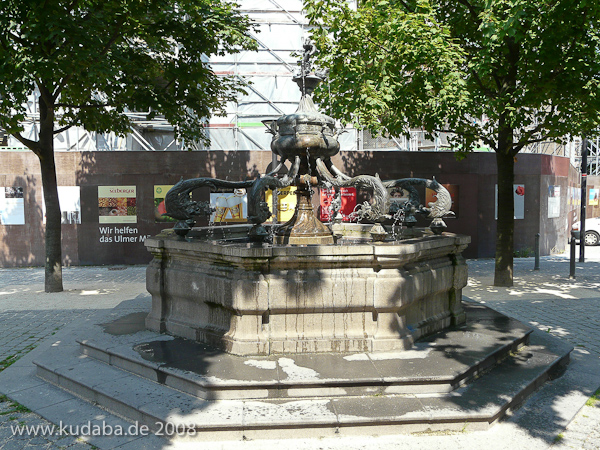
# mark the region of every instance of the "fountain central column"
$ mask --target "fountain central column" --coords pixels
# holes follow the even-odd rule
[[[297,204],[292,218],[286,223],[279,227],[274,237],[274,243],[281,245],[288,244],[297,245],[322,244],[320,245],[334,244],[333,232],[315,216],[311,198],[313,193],[311,187],[317,184],[316,178],[306,175],[300,177],[300,181],[296,185]]]

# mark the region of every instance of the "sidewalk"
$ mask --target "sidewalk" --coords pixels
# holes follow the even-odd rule
[[[568,254],[542,258],[539,271],[534,270],[534,258],[523,258],[515,259],[514,270],[515,275],[514,286],[510,288],[493,287],[494,260],[469,260],[469,283],[463,294],[466,298],[483,303],[500,312],[532,325],[545,332],[571,343],[575,348],[571,359],[584,358],[596,367],[596,373],[600,372],[600,247],[586,247],[585,256],[585,263],[576,262],[576,276],[574,280],[569,279],[570,263]],[[564,431],[557,434],[552,441],[551,449],[600,449],[600,399],[588,401]],[[579,255],[579,247],[577,247],[577,262]]]
[[[535,326],[541,330],[566,340],[575,346],[600,355],[600,247],[593,252],[586,248],[586,263],[576,263],[576,279],[569,280],[569,259],[565,256],[542,258],[539,271],[534,271],[534,258],[525,258],[515,259],[514,270],[516,275],[513,288],[498,288],[492,286],[493,282],[494,260],[469,260],[469,284],[463,295],[474,301],[484,303],[498,311]]]
[[[10,390],[10,365],[16,366],[27,359],[20,359],[36,347],[53,342],[55,338],[68,329],[82,327],[87,323],[97,323],[95,318],[110,311],[122,302],[135,298],[148,298],[145,288],[145,266],[109,266],[103,267],[76,267],[63,269],[65,292],[50,294],[44,293],[44,268],[0,269],[0,377],[5,376],[0,383],[0,450],[39,449],[89,449],[94,448],[76,437],[28,436],[14,436],[10,425],[50,425],[50,423],[34,413],[13,403],[1,394]]]
[[[540,271],[533,271],[533,258],[515,259],[515,286],[511,288],[492,287],[494,260],[469,260],[469,286],[463,290],[463,299],[483,303],[503,313],[535,326],[542,332],[570,342],[575,348],[569,368],[563,376],[550,382],[533,396],[508,419],[497,424],[489,431],[446,434],[429,434],[313,440],[309,438],[283,441],[259,441],[212,443],[185,443],[169,444],[153,438],[141,439],[119,448],[212,449],[307,449],[414,449],[427,448],[546,449],[560,450],[570,448],[600,449],[600,402],[583,406],[588,398],[600,387],[600,248],[586,248],[586,264],[577,263],[577,279],[569,280],[569,260],[565,257],[542,257]],[[65,293],[43,294],[43,268],[0,269],[0,393],[9,392],[18,368],[29,364],[35,353],[54,341],[92,323],[102,323],[116,306],[138,308],[150,302],[145,287],[145,266],[120,266],[116,267],[78,267],[64,269]],[[36,414],[12,403],[9,398],[0,397],[0,450],[28,448],[58,449],[63,448],[93,448],[75,437],[29,436],[13,436],[11,424],[49,424]]]

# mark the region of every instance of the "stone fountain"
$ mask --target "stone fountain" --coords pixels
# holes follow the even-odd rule
[[[153,298],[152,310],[146,321],[148,329],[202,342],[236,355],[265,355],[281,353],[328,352],[371,352],[409,349],[416,339],[464,322],[465,315],[461,305],[461,289],[466,284],[467,272],[461,253],[470,241],[468,237],[444,233],[443,217],[449,213],[451,201],[448,191],[434,180],[408,179],[385,181],[370,175],[347,176],[332,163],[331,158],[339,152],[338,133],[334,119],[317,111],[311,94],[325,75],[312,69],[310,59],[315,50],[309,41],[305,46],[300,72],[293,78],[303,94],[296,112],[265,123],[268,132],[273,135],[271,147],[279,162],[272,172],[252,181],[236,182],[205,178],[181,181],[170,190],[165,199],[167,214],[179,220],[175,228],[145,242],[155,258],[147,269],[147,287]],[[221,230],[194,227],[194,216],[211,214],[210,204],[190,200],[190,191],[205,186],[216,188],[245,188],[249,190],[249,225],[241,229],[237,238],[222,239]],[[352,186],[371,192],[371,201],[358,206],[356,214],[362,223],[344,226],[323,224],[314,214],[311,201],[314,186],[337,189]],[[398,240],[386,232],[381,222],[393,217],[389,191],[401,188],[409,197],[400,207],[407,223],[414,221],[414,214],[421,213],[432,219],[431,230],[410,233],[411,239]],[[264,190],[282,188],[296,185],[297,205],[293,218],[281,226],[264,226],[271,213],[264,199]],[[426,208],[420,203],[417,185],[423,185],[436,191],[437,201]],[[284,176],[278,175],[287,162],[291,166]]]
[[[563,370],[572,348],[480,304],[460,301],[468,269],[461,255],[470,238],[442,232],[451,197],[435,180],[411,179],[383,181],[372,175],[347,176],[330,161],[339,149],[335,121],[317,111],[310,94],[322,77],[309,64],[315,48],[307,42],[299,76],[295,77],[303,94],[297,112],[266,123],[279,162],[272,172],[250,182],[234,182],[204,178],[181,181],[166,195],[167,213],[179,220],[175,227],[145,241],[154,258],[147,269],[146,286],[151,295],[151,312],[144,296],[124,302],[94,327],[87,322],[75,339],[69,330],[35,360],[37,376],[65,391],[43,385],[31,397],[14,396],[33,409],[52,397],[57,404],[40,409],[51,420],[80,425],[89,418],[105,418],[106,410],[170,439],[233,440],[305,437],[325,437],[481,429],[495,422],[548,379]],[[212,213],[209,203],[191,201],[190,191],[205,187],[249,190],[249,224],[226,227],[195,227],[195,217]],[[355,209],[359,224],[322,224],[313,214],[310,197],[315,186],[339,189],[351,185],[371,192],[371,200]],[[294,184],[299,204],[291,221],[280,226],[265,224],[270,214],[263,195],[266,188],[277,189]],[[430,229],[409,228],[400,234],[386,231],[386,221],[404,217],[404,224],[413,225],[415,213],[432,218]],[[437,191],[437,201],[425,207],[419,202],[418,185]],[[402,190],[407,196],[403,203],[390,202],[390,191]],[[164,448],[167,443],[151,441],[151,448]],[[68,393],[89,401],[87,407]]]

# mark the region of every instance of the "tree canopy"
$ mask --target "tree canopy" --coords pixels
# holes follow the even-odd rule
[[[173,125],[178,135],[193,140],[204,138],[203,119],[213,114],[224,113],[224,107],[243,87],[243,82],[231,76],[217,76],[208,65],[208,56],[256,49],[256,43],[250,36],[251,24],[248,17],[238,12],[234,3],[223,0],[0,0],[0,126],[33,151],[40,158],[46,211],[46,291],[62,291],[60,240],[60,219],[54,162],[53,136],[70,126],[82,126],[90,131],[124,133],[130,129],[131,124],[124,111],[148,111],[148,118],[160,113]],[[22,135],[27,99],[34,92],[39,92],[39,137],[36,142]]]
[[[19,138],[27,97],[37,88],[45,103],[60,112],[60,126],[80,125],[92,132],[127,132],[131,125],[123,113],[126,109],[163,114],[181,135],[196,139],[203,136],[202,118],[224,111],[225,102],[233,99],[241,81],[231,77],[216,77],[207,63],[208,56],[256,48],[256,43],[248,36],[249,19],[235,10],[235,4],[220,0],[48,0],[44,1],[1,0],[0,24],[0,125]]]
[[[413,126],[429,132],[447,131],[455,148],[463,153],[483,144],[497,152],[499,201],[495,285],[511,285],[514,224],[514,203],[512,193],[514,178],[514,157],[527,145],[546,140],[563,141],[568,135],[584,135],[597,128],[600,121],[600,3],[587,0],[361,0],[356,10],[344,2],[332,0],[306,0],[306,12],[316,28],[312,34],[320,49],[319,64],[330,69],[330,85],[318,92],[318,98],[330,115],[381,132],[399,136]]]

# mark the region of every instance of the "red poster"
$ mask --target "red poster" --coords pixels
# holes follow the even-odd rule
[[[351,222],[350,215],[354,210],[356,206],[356,189],[353,187],[340,187],[341,203],[341,212],[344,222]],[[331,204],[335,194],[334,188],[328,189],[321,188],[320,193],[320,221],[327,222],[331,221],[330,214],[332,213]]]

